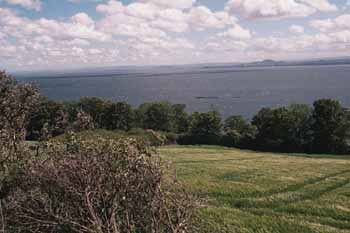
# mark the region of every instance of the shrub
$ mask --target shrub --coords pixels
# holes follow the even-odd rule
[[[132,127],[134,119],[134,113],[132,108],[129,104],[121,102],[117,103],[110,103],[106,108],[104,114],[104,123],[105,127],[109,130],[120,130],[129,131]]]
[[[243,138],[242,134],[241,134],[236,130],[227,130],[229,131],[225,131],[225,133],[222,137],[221,140],[220,145],[228,147],[239,147]]]
[[[100,98],[94,97],[85,97],[80,100],[73,108],[74,110],[72,111],[73,117],[77,115],[77,111],[81,111],[86,113],[91,116],[95,127],[101,128],[105,127],[105,112],[106,108],[110,105],[110,102]]]
[[[221,145],[227,146],[229,147],[248,148],[252,146],[252,143],[255,139],[257,133],[257,129],[256,127],[252,125],[241,116],[232,116],[228,118],[225,121],[224,129],[225,133],[221,140]]]
[[[159,160],[151,155],[150,150],[138,141],[131,139],[117,141],[100,139],[89,141],[78,140],[73,143],[75,144],[74,150],[66,150],[62,144],[48,144],[44,159],[36,160],[28,164],[26,168],[13,179],[12,191],[6,198],[4,209],[5,217],[5,230],[9,232],[67,232],[116,233],[153,232],[157,233],[168,232],[177,233],[190,231],[192,211],[194,206],[190,198],[178,189],[176,184],[164,180]]]
[[[188,134],[184,134],[179,137],[178,144],[203,144],[214,145],[219,143],[221,139],[222,127],[221,118],[219,113],[215,111],[212,111],[207,113],[199,113],[197,112],[193,113],[191,117],[189,130]]]
[[[174,116],[174,132],[177,133],[185,133],[188,131],[189,123],[189,117],[185,110],[186,109],[186,105],[182,104],[174,104],[176,105],[172,105],[172,109]]]
[[[33,110],[38,104],[39,94],[38,89],[34,86],[30,84],[19,84],[15,79],[8,75],[4,72],[0,71],[0,138],[2,146],[6,146],[3,144],[11,144],[12,149],[15,149],[17,142],[23,141],[26,135],[26,129],[29,119],[30,114]]]
[[[78,110],[76,116],[76,120],[70,124],[70,128],[75,132],[80,132],[94,129],[95,127],[93,118],[87,113],[81,110]]]
[[[322,99],[314,102],[314,110],[312,116],[313,121],[311,125],[312,137],[312,151],[318,153],[336,153],[345,154],[350,152],[350,115],[348,110],[342,107],[338,101],[327,99]]]
[[[150,145],[153,146],[157,147],[162,146],[166,143],[166,136],[165,136],[162,134],[152,130],[146,130],[146,131],[148,135]]]
[[[167,102],[158,102],[156,103],[147,103],[143,104],[137,109],[136,114],[136,119],[138,122],[138,126],[145,129],[149,129],[157,131],[161,131],[170,132],[174,130],[174,113],[171,104]]]
[[[68,115],[66,112],[62,103],[57,102],[41,97],[39,103],[37,107],[30,115],[30,119],[27,128],[27,140],[40,140],[44,135],[43,131],[47,129],[51,133],[53,137],[60,135],[64,133],[68,126]]]
[[[268,150],[290,152],[303,152],[310,141],[309,135],[311,114],[312,111],[308,105],[292,105],[291,106],[272,109],[270,108],[264,108],[255,115],[252,121],[252,124],[257,127],[258,131],[255,142],[258,148],[262,150]]]

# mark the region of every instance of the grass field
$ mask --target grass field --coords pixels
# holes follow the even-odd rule
[[[171,161],[174,168],[169,174],[175,174],[175,167],[178,179],[183,182],[187,190],[205,200],[200,211],[201,222],[199,232],[208,233],[222,233],[226,232],[249,233],[265,233],[270,232],[275,233],[342,232],[350,232],[350,156],[318,156],[288,155],[268,153],[261,153],[216,147],[194,147],[168,146],[160,149],[160,154],[164,160]]]

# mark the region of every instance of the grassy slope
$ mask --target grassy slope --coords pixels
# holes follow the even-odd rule
[[[171,146],[160,148],[160,155],[166,160],[172,161],[177,171],[177,176],[186,186],[189,191],[208,200],[205,207],[200,212],[202,220],[200,232],[210,233],[223,232],[262,233],[271,232],[275,233],[333,232],[350,232],[350,157],[319,156],[286,155],[267,153],[260,153],[228,149],[220,147],[190,147]]]

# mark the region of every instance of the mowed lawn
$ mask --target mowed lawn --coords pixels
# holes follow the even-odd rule
[[[248,233],[264,233],[271,232],[275,233],[334,232],[350,232],[350,156],[310,156],[251,152],[220,147],[192,146],[187,147],[177,146],[162,147],[159,152],[163,159],[172,162],[172,168],[168,174],[172,176],[176,176],[185,186],[188,191],[200,197],[203,201],[200,216],[201,221],[198,232],[211,233],[231,232]]]

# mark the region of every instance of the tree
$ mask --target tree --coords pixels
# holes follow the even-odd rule
[[[88,97],[90,98],[85,97],[87,98],[82,98],[77,104],[77,108],[82,111],[90,115],[94,121],[95,127],[100,128],[106,127],[105,126],[104,116],[106,107],[110,104],[109,102],[99,98],[95,97]]]
[[[241,116],[231,116],[225,120],[224,128],[225,134],[222,139],[222,145],[226,146],[243,147],[247,147],[252,144],[253,140],[254,140],[257,133],[257,129],[256,127],[252,125]]]
[[[338,101],[327,99],[322,99],[314,102],[314,110],[312,116],[313,120],[311,128],[312,132],[312,148],[313,152],[320,153],[346,153],[349,151],[350,141],[350,127],[349,114],[347,110],[341,106],[341,105]]]
[[[17,174],[20,169],[21,169],[29,158],[26,158],[28,154],[24,153],[26,149],[24,142],[26,135],[26,129],[31,112],[35,109],[38,103],[39,95],[38,89],[34,85],[28,84],[20,84],[13,78],[2,71],[0,71],[0,213],[2,213],[2,207],[6,202],[2,199],[11,191],[8,187],[6,183],[11,182],[13,174]],[[3,215],[0,219],[0,226],[4,226]]]
[[[52,136],[57,136],[64,133],[68,125],[68,117],[63,104],[48,99],[44,97],[42,97],[39,104],[35,110],[31,113],[29,122],[27,128],[27,140],[37,140],[41,138],[43,131],[45,127],[49,127],[49,130]]]
[[[304,105],[290,105],[292,106],[273,109],[269,108],[263,108],[253,119],[252,124],[256,126],[258,130],[258,133],[256,139],[256,144],[259,149],[290,152],[303,152],[309,140],[308,137],[309,126],[311,111],[309,107]]]
[[[236,130],[240,132],[244,132],[248,127],[249,129],[249,123],[241,116],[231,116],[226,119],[224,125],[224,129],[225,131],[232,130]]]
[[[77,110],[77,114],[75,118],[76,120],[70,124],[70,130],[77,132],[85,131],[94,129],[95,127],[93,119],[89,114],[81,110]]]
[[[150,129],[158,131],[172,132],[174,128],[174,117],[171,104],[167,102],[158,102],[156,103],[147,103],[143,104],[138,108],[137,113],[137,118],[141,127],[145,129]]]
[[[34,85],[28,84],[20,84],[12,77],[1,71],[0,74],[0,141],[0,154],[9,153],[6,157],[0,158],[0,166],[3,161],[12,156],[16,156],[16,152],[18,148],[18,144],[22,143],[25,139],[26,135],[26,128],[29,121],[29,117],[38,104],[39,94],[38,89]]]
[[[104,116],[105,125],[108,130],[114,130],[116,129],[121,130],[128,131],[132,128],[134,119],[134,113],[132,108],[129,104],[122,102],[118,103],[112,103],[107,106],[105,111]]]
[[[289,114],[288,121],[289,126],[288,129],[288,139],[286,145],[288,151],[297,152],[302,152],[307,151],[309,146],[311,143],[311,127],[312,113],[312,109],[309,105],[299,104],[294,104],[288,107]]]
[[[285,111],[285,109],[280,109],[279,114],[271,108],[263,108],[253,117],[252,124],[256,126],[258,130],[258,133],[256,137],[256,144],[259,149],[267,150],[271,149],[275,150],[281,147],[281,138],[280,134],[282,133],[280,124],[283,120],[281,122],[281,113]]]
[[[189,124],[189,117],[185,110],[186,106],[187,105],[179,104],[174,104],[176,105],[172,105],[172,108],[174,120],[174,132],[177,133],[184,133],[188,132]]]
[[[207,113],[200,113],[196,112],[192,114],[190,122],[189,133],[189,137],[193,144],[218,144],[222,133],[222,125],[221,118],[220,114],[216,111],[212,111]]]

